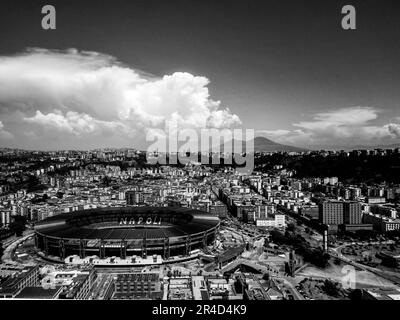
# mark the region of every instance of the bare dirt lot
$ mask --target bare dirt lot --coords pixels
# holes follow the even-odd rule
[[[345,264],[341,262],[340,264],[335,264],[331,262],[328,268],[322,269],[310,265],[303,269],[296,275],[296,280],[298,277],[300,282],[303,279],[308,277],[318,279],[331,279],[335,281],[341,282],[346,273],[344,268]],[[397,288],[393,283],[370,272],[357,269],[355,271],[355,284],[356,288],[374,287]]]

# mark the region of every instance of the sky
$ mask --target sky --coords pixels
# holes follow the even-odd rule
[[[150,130],[164,128],[167,121],[174,121],[182,128],[235,128],[254,129],[257,135],[262,135],[280,143],[310,148],[318,148],[369,145],[385,145],[400,143],[400,58],[399,1],[384,0],[344,1],[335,0],[259,1],[222,0],[164,1],[142,0],[118,1],[39,1],[3,0],[0,13],[0,146],[33,149],[87,149],[101,147],[140,147]],[[41,25],[41,7],[50,3],[56,7],[57,30],[42,30]],[[351,3],[356,9],[357,30],[343,30],[341,7]]]

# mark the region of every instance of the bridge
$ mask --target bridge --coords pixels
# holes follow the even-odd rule
[[[223,267],[221,270],[222,273],[228,273],[226,272],[232,273],[242,266],[248,267],[249,268],[257,272],[264,273],[269,273],[274,271],[274,268],[261,265],[258,264],[245,259],[237,259]]]

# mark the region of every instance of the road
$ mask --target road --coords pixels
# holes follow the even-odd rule
[[[34,231],[29,229],[24,231],[21,237],[17,237],[14,235],[2,241],[2,244],[4,249],[6,248],[14,242],[18,240],[27,235],[29,235],[33,233]]]
[[[221,273],[230,272],[231,272],[237,268],[238,266],[243,265],[254,269],[262,273],[266,273],[270,274],[271,272],[274,276],[274,274],[278,274],[279,270],[274,270],[276,269],[271,266],[269,266],[261,265],[252,261],[240,258],[233,261],[225,266],[221,269]]]
[[[295,287],[295,286],[290,280],[292,280],[292,278],[289,280],[289,278],[285,277],[273,277],[280,280],[284,282],[285,286],[287,286],[293,296],[295,300],[305,300],[303,296],[299,293]],[[281,286],[277,284],[278,288],[282,291],[284,292],[285,297],[287,297],[287,294],[285,289],[282,290]]]
[[[19,237],[20,238],[15,237],[12,239],[8,239],[4,248],[5,248],[2,259],[1,259],[3,263],[17,264],[17,262],[13,261],[12,256],[15,250],[17,249],[18,245],[22,243],[27,240],[27,239],[33,235],[33,231],[31,230],[27,230],[29,231],[24,232],[23,236]]]

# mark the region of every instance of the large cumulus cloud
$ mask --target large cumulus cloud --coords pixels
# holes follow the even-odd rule
[[[0,129],[0,143],[5,144],[4,138],[13,136],[15,145],[32,143],[33,147],[51,147],[52,143],[60,147],[75,143],[78,148],[82,140],[88,145],[101,146],[105,144],[140,146],[147,130],[154,128],[165,128],[166,122],[174,120],[180,128],[202,128],[206,127],[225,128],[235,126],[241,123],[239,117],[210,97],[208,87],[209,81],[206,77],[193,75],[185,72],[178,72],[160,77],[153,76],[120,63],[114,57],[94,52],[80,51],[73,49],[62,51],[39,49],[31,49],[20,55],[0,57],[0,118],[2,122]]]

